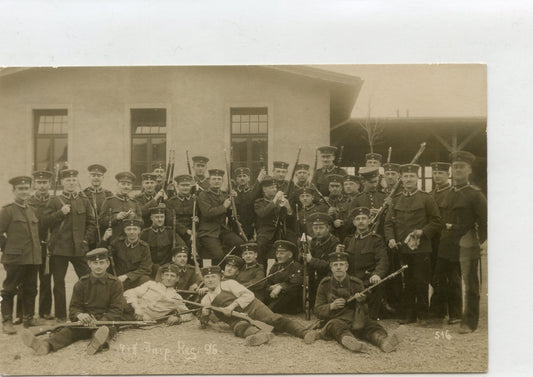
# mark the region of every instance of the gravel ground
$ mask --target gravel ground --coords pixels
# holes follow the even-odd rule
[[[457,333],[458,325],[436,324],[426,327],[408,325],[407,335],[396,352],[386,354],[371,345],[369,354],[353,354],[334,341],[317,340],[313,345],[305,345],[301,339],[282,334],[278,335],[268,344],[257,347],[246,347],[243,339],[235,337],[225,324],[212,324],[206,329],[200,329],[198,320],[172,327],[160,326],[147,329],[128,329],[120,332],[112,343],[108,351],[91,356],[86,355],[85,350],[89,341],[80,341],[47,356],[36,356],[31,349],[25,346],[18,335],[10,336],[0,333],[0,374],[52,375],[145,374],[227,374],[320,373],[478,372],[486,372],[488,364],[488,341],[486,281],[481,306],[481,319],[479,329],[472,334],[462,335]],[[389,331],[396,329],[399,324],[394,320],[382,320],[382,325]],[[76,279],[74,274],[69,270],[70,287]],[[302,316],[295,316],[302,321]]]

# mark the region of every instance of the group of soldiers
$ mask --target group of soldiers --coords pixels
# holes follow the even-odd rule
[[[201,310],[200,321],[205,326],[214,313],[252,346],[269,342],[273,335],[253,323],[260,320],[280,332],[287,332],[310,343],[317,339],[334,339],[351,351],[362,352],[366,349],[365,340],[387,352],[396,349],[401,335],[387,333],[377,320],[387,316],[423,326],[432,318],[460,324],[459,333],[469,333],[477,329],[479,317],[479,283],[478,270],[481,246],[487,239],[486,199],[479,189],[468,182],[475,157],[465,150],[450,154],[450,162],[431,163],[434,186],[429,194],[418,189],[420,165],[383,163],[381,154],[368,153],[358,175],[350,175],[334,164],[336,147],[326,146],[317,149],[322,166],[311,173],[309,164],[296,163],[289,178],[289,163],[275,160],[270,176],[263,168],[253,182],[249,168],[238,167],[231,173],[221,169],[207,169],[208,157],[193,156],[193,173],[170,177],[164,164],[155,164],[153,172],[141,174],[141,193],[130,197],[137,176],[130,172],[117,173],[115,193],[101,187],[107,170],[100,163],[88,166],[91,186],[81,190],[77,169],[64,169],[56,173],[41,171],[11,179],[15,200],[0,210],[1,260],[7,273],[2,288],[2,321],[4,333],[15,334],[14,317],[18,317],[26,329],[40,324],[34,316],[37,287],[39,292],[38,316],[51,321],[53,300],[55,320],[61,324],[69,319],[93,327],[101,320],[166,318],[168,325],[181,323],[197,305]],[[65,346],[78,339],[92,337],[88,353],[98,352],[115,331],[101,325],[96,331],[66,327],[45,342],[26,330],[21,333],[26,344],[43,354]],[[67,318],[65,278],[69,262],[80,279],[74,288]],[[283,317],[284,313],[294,314],[313,311],[320,321],[318,327]],[[53,186],[54,194],[60,182],[62,194],[50,195]],[[147,307],[164,308],[154,314]],[[434,290],[430,300],[428,292],[430,284]]]

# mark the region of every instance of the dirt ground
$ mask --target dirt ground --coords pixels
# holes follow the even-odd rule
[[[483,284],[480,325],[476,332],[466,335],[457,334],[458,325],[436,324],[425,327],[408,325],[408,332],[397,351],[386,354],[371,345],[369,354],[353,354],[334,341],[317,340],[313,345],[305,345],[302,340],[288,335],[278,335],[268,344],[257,347],[246,347],[243,339],[235,337],[225,325],[212,324],[207,329],[200,329],[198,320],[171,327],[161,326],[145,329],[128,329],[120,332],[107,351],[89,357],[85,352],[89,340],[81,341],[47,356],[36,356],[31,349],[25,346],[18,335],[11,336],[0,333],[0,373],[12,375],[51,375],[150,374],[212,374],[335,373],[485,372],[488,368],[487,285],[486,280]],[[382,325],[391,332],[399,326],[396,320],[382,320]],[[75,274],[69,268],[68,279],[68,291],[76,279]],[[0,270],[0,280],[5,275]],[[298,319],[305,322],[301,314]],[[484,259],[484,273],[487,265]]]

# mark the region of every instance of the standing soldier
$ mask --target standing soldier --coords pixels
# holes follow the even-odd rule
[[[133,198],[139,205],[141,209],[142,217],[145,227],[151,226],[151,208],[156,207],[162,200],[166,200],[167,198],[166,194],[162,188],[156,192],[157,175],[153,173],[141,173],[141,179],[142,191]]]
[[[296,194],[300,189],[307,188],[311,187],[311,183],[309,181],[309,172],[310,166],[307,164],[298,164],[295,168],[295,172],[296,180],[294,183],[294,190],[292,190],[289,200],[293,207],[298,201],[298,195]]]
[[[296,194],[298,199],[299,223],[300,234],[297,234],[298,239],[301,235],[301,233],[305,231],[308,236],[313,236],[313,229],[312,222],[307,220],[314,214],[321,212],[328,212],[328,208],[326,204],[316,202],[317,193],[314,189],[310,188],[303,188],[296,191]]]
[[[361,178],[360,176],[352,175],[345,175],[343,181],[343,185],[344,193],[348,200],[350,202],[355,199],[356,196],[360,193],[361,183]]]
[[[293,185],[295,183],[290,182],[285,179],[287,175],[288,171],[289,164],[285,162],[281,161],[274,161],[273,164],[272,176],[276,183],[278,190],[283,192],[284,194],[288,194],[289,185]]]
[[[4,206],[0,211],[0,247],[2,251],[1,261],[6,272],[1,294],[2,300],[1,307],[3,332],[7,334],[16,334],[12,321],[13,317],[14,297],[19,286],[22,290],[23,320],[24,328],[34,325],[33,319],[39,267],[42,262],[42,257],[39,236],[38,219],[34,209],[25,203],[30,195],[31,177],[21,176],[13,178],[8,182],[12,185],[15,199],[13,203]]]
[[[333,218],[333,228],[332,233],[340,239],[343,238],[343,229],[345,225],[344,220],[346,218],[349,211],[349,206],[346,198],[343,193],[343,184],[344,176],[333,174],[328,176],[329,184],[328,188],[329,194],[327,198],[327,201],[330,206],[327,212]]]
[[[363,192],[356,197],[352,202],[351,206],[351,210],[358,207],[366,207],[370,209],[371,220],[383,205],[387,195],[379,190],[378,192],[379,178],[379,171],[377,167],[364,167],[359,170],[363,180]]]
[[[163,162],[160,162],[152,164],[152,173],[155,177],[156,184],[154,187],[154,191],[159,191],[163,188],[166,171],[166,168],[164,163]]]
[[[343,183],[344,193],[343,198],[337,205],[339,210],[338,219],[337,223],[336,232],[337,236],[341,242],[350,234],[354,231],[351,214],[353,208],[352,203],[360,193],[361,181],[361,176],[347,175],[343,179]]]
[[[390,194],[392,189],[398,181],[400,177],[400,164],[392,163],[384,163],[383,166],[386,184],[387,184],[385,190],[384,188],[384,192],[388,195]]]
[[[175,181],[177,184],[177,195],[167,201],[167,215],[170,215],[167,221],[168,226],[172,224],[172,215],[174,215],[176,222],[176,230],[181,239],[186,243],[188,247],[191,247],[191,242],[194,198],[191,191],[194,180],[191,175],[180,175],[175,177]],[[198,222],[197,218],[195,221]]]
[[[48,227],[43,221],[43,217],[45,209],[51,198],[49,192],[51,185],[52,173],[47,171],[36,171],[32,174],[36,192],[28,199],[27,204],[31,206],[35,211],[36,215],[39,220],[39,236],[41,247],[42,259],[42,263],[39,269],[39,316],[45,320],[54,319],[51,315],[52,296],[51,285],[51,277],[50,273],[45,274],[45,264],[47,252]]]
[[[252,187],[250,187],[250,169],[243,167],[235,169],[234,176],[237,184],[235,188],[237,195],[235,202],[238,216],[245,234],[248,239],[253,239],[254,235],[255,216],[254,207],[255,200],[261,196],[261,181],[265,175],[264,168],[259,174],[256,181]]]
[[[378,170],[378,180],[377,189],[379,192],[383,192],[386,186],[386,181],[383,175],[379,174],[379,169],[382,165],[382,161],[383,159],[382,154],[370,152],[372,153],[367,153],[365,156],[365,167],[370,168],[377,168]],[[360,170],[362,169],[361,167]]]
[[[220,190],[223,181],[224,171],[219,169],[211,169],[209,172],[209,189],[199,192],[198,199],[198,204],[200,211],[200,219],[198,233],[198,238],[202,247],[201,249],[202,257],[212,259],[216,263],[222,259],[224,255],[222,244],[230,247],[237,246],[245,242],[242,238],[230,230],[227,225],[228,210],[231,205],[231,200],[226,193]],[[236,192],[233,192],[228,194],[236,197]]]
[[[120,172],[115,177],[117,181],[117,191],[114,196],[104,201],[100,213],[100,224],[104,227],[111,225],[113,231],[112,234],[112,240],[124,235],[123,231],[122,220],[127,219],[141,218],[142,212],[138,203],[129,196],[133,186],[136,176],[130,172]]]
[[[428,314],[428,293],[431,270],[430,258],[431,252],[431,238],[441,230],[441,219],[438,207],[431,195],[417,189],[419,165],[415,164],[401,165],[401,179],[404,189],[402,193],[395,197],[387,213],[385,223],[385,236],[391,249],[399,249],[402,262],[409,266],[405,278],[405,290],[404,301],[405,317],[402,323],[411,323],[419,320],[420,325],[426,325]]]
[[[65,278],[69,262],[73,265],[76,273],[79,278],[89,273],[90,271],[85,259],[85,255],[89,250],[89,244],[95,243],[96,233],[96,224],[93,210],[88,199],[76,192],[78,186],[78,171],[73,169],[65,169],[60,172],[61,182],[63,186],[62,194],[51,199],[45,208],[44,222],[49,224],[51,233],[48,247],[51,251],[50,268],[54,284],[53,290],[55,306],[55,316],[59,322],[65,322],[67,317],[66,305]]]
[[[113,196],[112,192],[106,189],[102,188],[102,184],[104,175],[107,171],[105,167],[99,164],[93,164],[88,167],[91,185],[83,190],[83,192],[89,201],[94,212],[95,218],[101,216],[101,208],[104,201]],[[96,247],[98,240],[96,240],[89,245],[89,249],[92,250]],[[99,224],[99,231],[103,233],[107,224]]]
[[[319,150],[322,164],[322,167],[317,170],[314,174],[312,178],[312,182],[315,186],[324,196],[328,195],[328,191],[329,181],[327,177],[332,174],[337,174],[343,176],[347,174],[345,170],[339,167],[334,164],[335,157],[335,153],[337,148],[333,146],[324,146],[317,149]]]
[[[469,180],[475,156],[469,152],[461,151],[451,154],[453,185],[443,203],[443,220],[445,227],[441,234],[436,271],[436,278],[439,283],[434,289],[448,297],[450,320],[461,311],[454,308],[460,303],[460,289],[457,284],[457,260],[460,264],[460,268],[465,294],[463,315],[459,332],[464,334],[472,332],[477,329],[479,318],[479,303],[480,297],[479,288],[478,265],[480,257],[480,244],[486,243],[487,235],[487,205],[485,196],[481,193],[480,189],[470,184]],[[457,304],[450,307],[450,300]],[[448,279],[448,286],[444,283]]]
[[[206,191],[209,187],[210,182],[209,180],[209,176],[206,175],[207,169],[207,164],[210,160],[206,157],[202,156],[192,156],[193,167],[192,165],[193,172],[193,176],[196,186],[196,191],[197,195],[200,191]]]

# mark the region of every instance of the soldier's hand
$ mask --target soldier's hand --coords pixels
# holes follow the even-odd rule
[[[176,325],[180,324],[181,322],[181,318],[179,316],[171,315],[167,320],[166,324],[169,326]]]
[[[95,321],[94,317],[87,313],[81,313],[77,315],[78,320],[85,326],[89,326],[94,327],[95,325]]]
[[[389,248],[393,249],[393,248],[397,249],[398,247],[398,245],[396,241],[394,240],[396,239],[390,239],[388,243]]]
[[[160,199],[161,198],[165,199],[166,195],[165,191],[162,188],[161,190],[157,192],[154,198],[155,201],[156,199],[156,201]]]
[[[68,215],[66,214],[70,213],[71,209],[71,205],[70,204],[66,204],[61,207],[61,211],[64,215]]]
[[[447,223],[446,224],[446,230],[450,231],[451,230],[453,229],[453,224]]]
[[[480,246],[480,255],[485,256],[487,255],[488,246],[487,244],[487,240],[485,240]]]
[[[231,206],[231,202],[230,198],[228,198],[224,200],[223,205],[226,209],[230,207]]]
[[[421,237],[423,235],[423,231],[421,229],[417,229],[412,232],[414,236],[419,237]]]
[[[381,278],[376,274],[375,274],[371,276],[369,280],[372,285],[375,284],[379,283],[381,280]]]
[[[107,228],[103,236],[103,240],[106,241],[110,238],[112,237],[113,231],[112,233],[112,228]]]
[[[203,308],[201,312],[201,316],[204,317],[209,317],[211,313],[211,310],[207,308]]]
[[[337,228],[341,227],[344,223],[345,222],[341,219],[337,219],[335,220],[334,220],[333,224],[335,228]]]
[[[122,275],[118,276],[118,279],[122,282],[123,282],[128,278],[127,275],[123,274],[125,275]]]
[[[117,220],[122,220],[126,218],[129,214],[129,211],[122,211],[117,214]]]
[[[344,308],[345,304],[346,304],[346,300],[342,298],[337,298],[331,303],[330,304],[330,308],[331,310],[335,310]]]
[[[312,254],[310,253],[305,253],[304,256],[306,259],[307,263],[310,263],[312,259]]]
[[[190,290],[196,291],[198,288],[198,284],[195,283],[193,284],[189,287],[189,291]]]
[[[370,217],[372,218],[376,216],[379,211],[380,210],[376,208],[372,208],[371,210],[370,208]]]
[[[228,317],[231,317],[231,314],[233,310],[233,308],[230,304],[230,306],[220,308],[221,313]]]
[[[336,216],[334,215],[338,214],[338,209],[335,207],[329,207],[328,210],[328,215],[331,216]]]
[[[143,321],[144,319],[142,314],[136,314],[135,315],[134,314],[135,320],[139,321]]]
[[[274,299],[278,297],[282,289],[283,288],[279,285],[275,285],[270,294],[270,297]]]
[[[357,302],[361,302],[365,300],[366,299],[366,295],[358,292],[358,293],[355,294],[354,297],[355,298]]]
[[[392,202],[392,198],[387,196],[384,201],[384,205],[388,206],[389,207],[391,206]]]
[[[199,288],[197,291],[200,296],[203,296],[208,292],[208,288],[206,287],[201,287],[203,288]]]
[[[300,239],[301,242],[311,242],[312,238],[312,237],[306,234],[302,234],[301,238]]]
[[[336,247],[335,252],[344,252],[345,250],[345,245],[341,244],[338,244]]]
[[[232,197],[236,197],[238,196],[237,191],[236,191],[232,189],[230,193],[231,198]]]
[[[257,180],[258,182],[262,182],[265,176],[266,176],[266,172],[265,168],[262,168],[259,173],[257,177]]]
[[[192,219],[193,222],[198,223],[199,221],[199,217],[197,216],[193,216]]]

